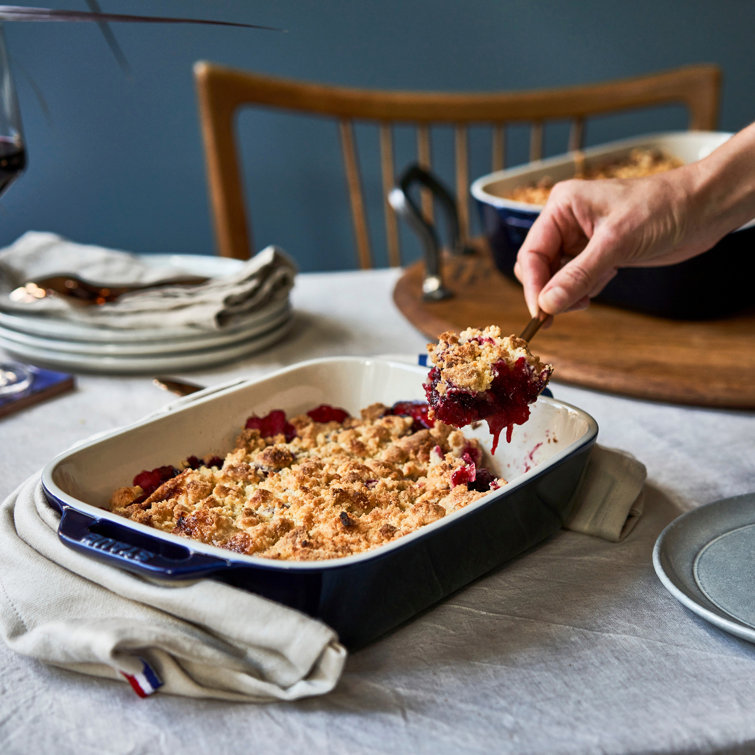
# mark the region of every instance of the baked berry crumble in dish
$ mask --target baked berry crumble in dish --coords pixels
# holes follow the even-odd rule
[[[469,328],[458,333],[451,331],[441,334],[437,343],[427,345],[431,368],[424,386],[432,416],[443,422],[456,427],[463,427],[482,420],[486,421],[493,436],[493,454],[496,449],[500,433],[506,429],[506,440],[510,443],[514,424],[523,425],[530,417],[530,407],[548,383],[553,370],[552,365],[544,363],[529,351],[527,342],[514,335],[502,336],[499,326],[491,325],[482,330]]]
[[[483,450],[477,440],[466,438],[460,430],[428,418],[428,404],[418,401],[400,401],[389,407],[381,403],[370,405],[353,418],[343,409],[324,404],[289,419],[281,409],[249,417],[233,448],[224,458],[191,456],[178,467],[162,466],[136,474],[133,485],[116,490],[111,499],[111,511],[139,523],[241,553],[274,559],[297,560],[329,559],[359,553],[394,540],[462,508],[507,483],[483,466]]]
[[[332,627],[349,649],[360,648],[558,532],[569,513],[573,495],[597,435],[597,424],[585,411],[545,396],[536,402],[526,423],[491,456],[491,437],[484,423],[460,430],[431,418],[423,388],[428,369],[389,358],[341,357],[306,361],[259,377],[240,378],[175,401],[149,417],[84,442],[49,461],[41,475],[47,501],[61,515],[57,531],[62,542],[83,555],[159,583],[209,578],[249,591],[315,617]],[[115,512],[113,508],[134,513],[134,519]],[[306,490],[290,493],[298,480]],[[125,488],[110,505],[114,489]],[[260,541],[248,551],[248,543],[259,535]],[[333,532],[333,546],[322,540]],[[283,558],[289,552],[302,558]]]

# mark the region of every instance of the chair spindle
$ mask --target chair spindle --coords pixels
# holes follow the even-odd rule
[[[388,196],[395,183],[395,177],[393,143],[391,127],[388,121],[380,124],[380,148],[383,197],[389,266],[401,266],[401,254],[397,219],[396,214],[388,200]]]
[[[339,124],[344,161],[353,222],[360,266],[364,270],[372,267],[372,258],[362,189],[352,121],[348,119],[340,119]]]

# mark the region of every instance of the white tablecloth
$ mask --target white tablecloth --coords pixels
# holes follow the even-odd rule
[[[752,413],[700,409],[634,400],[554,383],[554,395],[591,413],[600,425],[600,443],[634,453],[648,468],[645,514],[634,532],[620,545],[564,531],[529,554],[482,579],[398,631],[349,658],[341,683],[331,695],[301,702],[261,705],[203,702],[157,694],[141,701],[126,684],[99,680],[43,666],[0,646],[0,747],[1,753],[232,753],[241,752],[422,753],[749,752],[755,751],[755,646],[717,629],[683,607],[663,587],[652,570],[651,549],[662,528],[686,509],[755,489],[755,422]],[[286,342],[230,366],[193,372],[188,378],[207,384],[240,375],[258,375],[314,356],[422,353],[427,340],[399,315],[390,296],[398,272],[381,271],[299,275],[293,295],[297,325]],[[0,421],[0,494],[2,498],[56,454],[93,433],[125,425],[173,400],[144,377],[81,376],[76,391]],[[556,327],[569,327],[566,316]]]

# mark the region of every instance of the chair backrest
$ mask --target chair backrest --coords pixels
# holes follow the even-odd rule
[[[706,64],[683,67],[666,72],[594,84],[553,89],[497,93],[462,93],[368,90],[303,82],[267,76],[200,61],[194,67],[213,221],[220,256],[248,259],[253,248],[246,208],[235,130],[235,115],[241,107],[261,107],[332,118],[338,124],[360,267],[369,268],[373,263],[354,129],[357,123],[369,122],[378,126],[381,173],[385,198],[395,182],[393,128],[400,125],[417,127],[417,163],[431,170],[431,127],[441,125],[454,129],[454,189],[458,197],[468,197],[469,182],[468,134],[471,126],[482,125],[491,127],[491,171],[503,168],[506,162],[505,127],[510,124],[530,124],[530,158],[534,160],[543,156],[543,131],[545,122],[558,120],[570,122],[568,150],[582,148],[586,120],[592,116],[668,104],[681,104],[688,109],[690,129],[713,130],[717,124],[721,73],[717,66]],[[401,264],[397,219],[386,198],[384,206],[389,265]],[[458,210],[462,236],[469,237],[469,204],[460,200]],[[429,194],[422,198],[424,214],[432,218],[432,200]]]

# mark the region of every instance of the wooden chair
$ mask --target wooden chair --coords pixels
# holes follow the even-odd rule
[[[431,128],[439,125],[453,128],[455,151],[455,179],[453,188],[458,198],[467,198],[470,180],[468,149],[469,127],[483,125],[491,127],[491,171],[505,167],[506,160],[505,126],[512,124],[530,124],[530,159],[543,157],[543,130],[547,121],[570,121],[568,149],[581,148],[588,117],[668,104],[682,104],[688,109],[690,129],[711,130],[716,128],[721,76],[716,65],[694,65],[660,73],[595,84],[543,90],[495,93],[464,93],[366,90],[290,80],[231,69],[201,60],[194,66],[212,212],[219,255],[246,260],[254,247],[247,215],[235,131],[235,116],[241,107],[268,108],[333,119],[338,125],[360,267],[374,266],[354,130],[357,123],[366,122],[378,125],[380,156],[389,265],[401,265],[398,222],[386,198],[396,179],[394,152],[393,130],[397,125],[417,127],[417,163],[431,170]],[[459,201],[458,211],[461,235],[468,238],[470,225],[469,201]],[[422,198],[424,215],[432,218],[432,201],[428,194]]]

